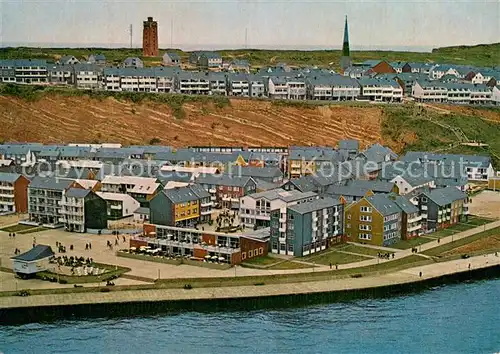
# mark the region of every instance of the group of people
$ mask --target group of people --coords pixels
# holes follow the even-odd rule
[[[92,245],[89,241],[89,243],[86,243],[85,250],[91,250],[92,249]]]
[[[380,253],[379,251],[378,256],[378,258],[390,259],[392,254],[392,259],[396,258],[394,253]]]
[[[16,248],[15,251],[15,255],[17,255],[21,253],[20,249]]]
[[[415,247],[411,249],[412,253],[418,253],[418,249]]]
[[[9,233],[9,238],[15,238],[16,234],[14,233]]]

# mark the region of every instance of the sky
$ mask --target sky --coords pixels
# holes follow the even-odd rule
[[[256,48],[299,48],[303,49],[328,48],[341,48],[343,35],[344,19],[348,15],[351,49],[399,49],[412,48],[426,50],[441,46],[500,42],[500,0],[423,0],[417,1],[359,0],[330,1],[258,0],[134,0],[0,0],[0,46],[31,44],[50,46],[104,46],[109,47],[128,46],[130,39],[128,26],[133,25],[133,45],[139,47],[142,40],[142,22],[152,15],[159,24],[159,42],[161,48],[204,49],[241,48],[246,46]]]

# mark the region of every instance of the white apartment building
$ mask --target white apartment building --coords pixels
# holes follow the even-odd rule
[[[280,99],[287,99],[288,97],[288,86],[286,78],[282,77],[270,77],[268,80],[268,96],[269,98]]]
[[[28,188],[28,210],[29,218],[21,223],[33,225],[41,225],[45,227],[52,228],[62,227],[63,223],[59,220],[61,215],[59,211],[61,207],[61,203],[67,190],[73,187],[80,188],[74,180],[58,178],[36,176],[31,182]]]
[[[403,96],[403,90],[396,81],[385,80],[371,79],[360,79],[359,83],[361,87],[360,96],[371,101],[396,102],[401,101]]]
[[[155,196],[161,185],[155,178],[128,176],[105,176],[101,183],[101,192],[121,193],[129,195],[140,202],[142,206],[148,206],[148,202]]]
[[[229,87],[229,94],[232,96],[242,96],[246,97],[250,96],[250,84],[246,75],[231,75],[228,77]]]
[[[442,102],[447,100],[448,96],[448,90],[446,84],[437,81],[429,82],[423,82],[415,81],[415,82],[412,88],[412,95],[417,101],[424,102]]]
[[[209,73],[209,80],[210,92],[215,95],[227,95],[226,83],[226,79],[224,74],[220,73]]]
[[[287,81],[288,94],[287,97],[288,99],[297,100],[302,100],[306,99],[306,92],[307,94],[306,85],[304,79],[296,78],[289,78],[285,81]]]
[[[210,92],[210,84],[209,77],[205,73],[189,72],[179,72],[175,81],[175,92],[183,94],[191,94],[208,95]]]
[[[240,216],[241,223],[250,228],[255,227],[266,227],[270,226],[271,211],[278,210],[286,214],[286,210],[287,206],[295,205],[302,202],[309,201],[319,198],[317,194],[313,192],[309,192],[303,193],[297,190],[287,191],[280,189],[275,189],[267,191],[248,195],[240,198],[239,216]],[[286,218],[282,221],[286,223]],[[282,226],[286,228],[286,225]]]
[[[70,188],[62,197],[60,203],[59,201],[60,207],[59,214],[60,212],[59,222],[65,225],[68,231],[85,233],[85,198],[90,192],[89,190],[85,189]]]
[[[107,205],[107,216],[109,220],[116,220],[121,219],[127,217],[133,216],[134,212],[140,207],[140,203],[129,195],[120,193],[100,192],[96,192],[97,195],[106,201]]]
[[[251,97],[264,97],[265,95],[265,87],[264,80],[261,78],[254,76],[253,76],[249,78],[249,83],[250,93]]]

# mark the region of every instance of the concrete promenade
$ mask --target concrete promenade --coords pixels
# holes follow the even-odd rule
[[[0,297],[0,309],[53,306],[114,303],[170,301],[185,300],[234,299],[240,298],[278,296],[283,295],[296,295],[373,288],[391,285],[404,284],[435,278],[446,275],[486,268],[500,264],[500,257],[493,254],[489,254],[470,258],[431,264],[408,269],[388,274],[358,278],[334,279],[327,281],[317,281],[283,284],[273,284],[257,286],[245,286],[206,288],[195,288],[190,290],[176,289],[129,290],[104,293],[99,292],[43,295]]]

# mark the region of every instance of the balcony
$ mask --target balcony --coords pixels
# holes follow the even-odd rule
[[[203,210],[199,213],[201,213],[201,215],[210,215],[212,214],[212,210],[211,209],[209,210]]]
[[[442,215],[443,214],[443,210],[439,210],[438,213],[438,215]]]
[[[122,209],[122,205],[111,205],[110,208],[114,210],[120,210]]]
[[[12,186],[0,185],[0,191],[5,190],[10,191],[14,191],[14,187]]]
[[[211,201],[209,202],[205,202],[200,204],[201,207],[209,207],[213,206],[213,202]]]
[[[210,188],[208,191],[208,192],[213,194],[216,193],[216,189],[214,188]]]
[[[408,227],[407,232],[413,232],[418,230],[421,229],[421,225],[419,224],[415,225],[414,225],[410,227]]]
[[[428,209],[426,205],[422,205],[421,209],[424,211],[427,211]]]
[[[447,213],[451,213],[451,208],[447,208],[446,211]]]
[[[7,198],[11,199],[14,198],[14,194],[5,194],[0,192],[0,198]]]

